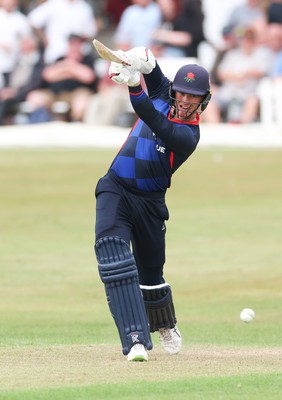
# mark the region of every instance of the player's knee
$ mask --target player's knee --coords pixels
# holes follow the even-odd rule
[[[108,236],[99,239],[95,244],[95,251],[98,263],[98,266],[101,279],[104,283],[119,281],[122,279],[127,279],[139,276],[138,275],[134,257],[131,251],[129,246],[122,238],[115,236]]]
[[[98,240],[95,245],[95,250],[98,263],[100,276],[105,286],[109,307],[118,329],[123,349],[123,354],[128,354],[133,345],[137,343],[142,343],[148,349],[152,348],[148,321],[139,284],[137,269],[134,258],[127,243],[119,237],[112,237],[108,236]]]

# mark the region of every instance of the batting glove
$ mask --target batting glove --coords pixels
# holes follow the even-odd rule
[[[115,62],[111,62],[109,70],[109,75],[112,80],[116,83],[121,84],[125,84],[129,86],[136,86],[141,83],[140,82],[140,72],[130,70],[129,68],[121,64]]]
[[[156,65],[156,60],[151,50],[145,47],[137,47],[125,52],[122,52],[125,57],[129,60],[130,66],[129,70],[130,69],[141,72],[143,74],[148,74],[152,72]]]

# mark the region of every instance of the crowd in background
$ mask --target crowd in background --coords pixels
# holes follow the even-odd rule
[[[253,123],[262,120],[264,96],[277,95],[275,99],[266,99],[281,104],[282,90],[276,90],[282,87],[282,0],[232,0],[233,7],[225,18],[220,29],[220,40],[216,41],[207,28],[211,18],[207,10],[207,1],[223,6],[220,0],[91,0],[0,0],[0,125],[47,122],[59,119],[72,122],[79,121],[99,125],[104,124],[131,125],[133,117],[126,88],[112,83],[107,74],[108,64],[99,58],[92,45],[92,39],[96,36],[115,49],[127,50],[137,46],[150,47],[158,60],[165,59],[173,65],[173,60],[197,62],[207,68],[211,74],[212,100],[203,117],[205,122]],[[218,7],[217,14],[221,12]]]

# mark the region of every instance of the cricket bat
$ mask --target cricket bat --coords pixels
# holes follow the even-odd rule
[[[92,43],[100,57],[103,59],[130,66],[128,59],[114,50],[112,50],[96,39],[94,39]]]

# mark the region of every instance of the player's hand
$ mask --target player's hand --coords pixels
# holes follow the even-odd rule
[[[111,62],[109,70],[109,75],[112,80],[116,83],[121,84],[125,84],[132,87],[132,86],[136,86],[141,83],[140,82],[140,72],[130,70],[129,68],[121,64],[113,62]]]
[[[128,59],[131,66],[130,69],[141,72],[143,74],[148,74],[152,72],[156,65],[156,60],[151,50],[145,47],[137,47],[125,52],[122,52],[124,56]]]

